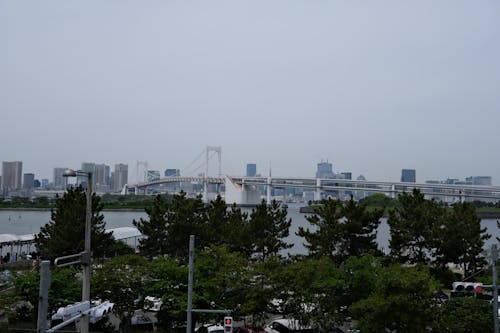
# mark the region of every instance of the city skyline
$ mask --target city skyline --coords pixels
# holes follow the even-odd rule
[[[105,175],[110,176],[114,173],[121,172],[118,170],[125,169],[129,183],[135,183],[137,176],[137,167],[141,168],[139,177],[144,177],[148,178],[157,173],[159,177],[164,177],[166,173],[171,173],[175,170],[175,174],[170,174],[167,176],[198,176],[193,174],[183,174],[181,170],[168,166],[161,168],[149,168],[145,169],[145,161],[139,161],[132,167],[126,163],[119,163],[113,164],[114,171],[111,171],[111,166],[103,162],[90,162],[81,162],[80,167],[74,169],[89,172],[88,167],[93,166],[95,175],[94,182],[99,183],[97,180],[102,178],[101,185],[109,185],[110,180],[104,180]],[[460,177],[452,177],[446,176],[439,178],[428,179],[422,180],[416,177],[416,169],[401,169],[399,175],[400,179],[395,182],[412,182],[423,183],[427,182],[446,183],[451,184],[455,182],[465,184],[466,182],[475,183],[474,179],[488,179],[493,183],[474,185],[491,185],[496,186],[495,180],[489,175],[482,175],[472,174]],[[391,181],[384,179],[368,179],[362,174],[356,175],[348,170],[338,170],[334,169],[334,163],[327,161],[321,161],[315,164],[316,169],[313,175],[301,175],[301,177],[312,178],[344,178],[349,175],[348,179],[355,179],[359,177],[363,179],[377,181]],[[67,167],[55,167],[52,171],[52,177],[41,177],[36,173],[23,171],[17,176],[33,175],[33,178],[40,181],[43,179],[48,181],[57,188],[64,188],[67,183],[66,178],[61,175]],[[241,173],[229,175],[232,176],[267,176],[268,173],[262,172],[256,163],[246,163]],[[3,161],[2,166],[21,163],[23,166],[23,161]],[[125,184],[120,179],[118,187],[122,187]],[[408,178],[402,176],[409,173],[413,175]],[[250,165],[252,171],[252,175],[248,174]],[[19,189],[25,183],[19,183]],[[105,167],[109,171],[102,171]],[[0,173],[2,176],[4,166]],[[217,176],[210,173],[209,176]],[[275,176],[282,177],[282,175],[272,175]],[[59,184],[58,181],[66,181]],[[198,175],[204,173],[201,171]]]
[[[417,182],[475,176],[491,176],[495,185],[500,185],[500,162],[498,128],[500,121],[500,43],[500,3],[494,1],[472,2],[463,0],[413,1],[382,0],[377,2],[225,1],[215,3],[98,1],[72,2],[57,0],[48,2],[0,0],[0,39],[5,51],[0,53],[0,108],[2,119],[0,157],[1,161],[23,161],[23,173],[34,173],[36,178],[52,178],[55,167],[79,168],[86,160],[110,165],[127,164],[132,179],[136,161],[148,161],[151,170],[183,169],[209,145],[222,146],[222,172],[231,175],[244,175],[246,163],[257,163],[258,173],[289,177],[314,176],[317,162],[329,160],[336,172],[351,172],[354,179],[360,175],[372,180],[399,181],[402,169],[417,169]]]

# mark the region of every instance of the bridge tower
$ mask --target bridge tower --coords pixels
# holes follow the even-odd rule
[[[221,155],[222,151],[221,146],[207,146],[206,149],[206,159],[205,166],[206,168],[204,178],[204,195],[203,195],[205,202],[209,202],[210,200],[208,197],[208,186],[209,168],[210,152],[212,152],[217,153],[218,159],[218,172],[217,176],[221,177],[222,173],[221,170]],[[217,187],[217,192],[219,192],[219,187]]]
[[[147,161],[137,161],[136,166],[136,181],[137,183],[141,182],[145,182],[147,181],[148,163]]]

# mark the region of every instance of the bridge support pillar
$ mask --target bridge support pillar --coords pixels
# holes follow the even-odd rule
[[[391,185],[391,198],[393,199],[397,198],[396,197],[395,185],[393,185],[395,184]]]
[[[266,195],[267,193],[266,198],[267,204],[270,205],[272,200],[272,189],[271,185],[272,181],[271,177],[269,177],[267,178]]]
[[[318,178],[316,180],[316,189],[314,195],[314,200],[316,201],[320,201],[321,199],[321,180],[322,179]]]
[[[225,182],[226,186],[225,199],[226,203],[231,204],[235,203],[238,205],[258,205],[261,201],[261,195],[259,189],[254,185],[249,185],[245,184],[239,185],[232,180],[231,178],[226,176],[226,180]]]
[[[206,178],[205,178],[204,183],[204,187],[203,200],[206,204],[207,203],[209,202],[208,193],[208,182]]]

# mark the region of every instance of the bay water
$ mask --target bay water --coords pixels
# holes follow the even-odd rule
[[[28,210],[0,210],[0,234],[11,234],[18,235],[35,234],[39,232],[41,227],[50,221],[50,211]],[[292,243],[293,247],[286,252],[292,254],[306,254],[306,250],[303,244],[304,239],[295,235],[299,227],[310,228],[311,226],[306,219],[309,214],[300,213],[299,209],[304,204],[290,203],[288,206],[288,218],[292,218],[292,224],[289,237],[286,239],[288,243]],[[103,211],[104,219],[106,223],[106,228],[133,227],[133,219],[147,218],[147,214],[142,211]],[[381,250],[388,253],[389,247],[389,227],[385,218],[383,218],[379,226],[377,236],[377,241]],[[500,231],[497,227],[497,219],[483,219],[481,222],[482,226],[487,228],[487,232],[493,236],[485,242],[485,249],[489,249],[492,243],[496,242],[496,237],[500,237]],[[250,213],[251,209],[242,209]]]

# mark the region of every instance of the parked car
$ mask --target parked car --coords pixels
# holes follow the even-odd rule
[[[146,296],[144,300],[144,304],[143,309],[147,311],[152,311],[156,312],[160,311],[162,304],[162,302],[160,298],[150,296]]]

